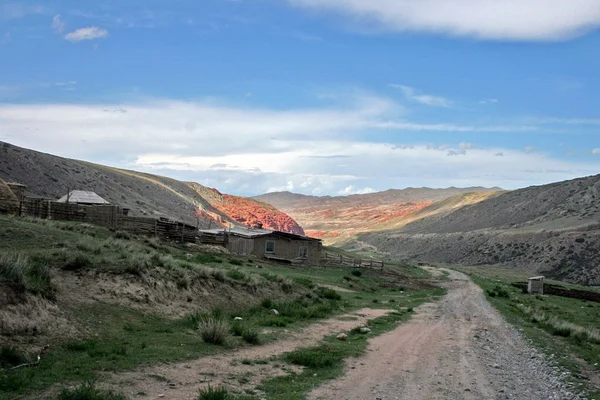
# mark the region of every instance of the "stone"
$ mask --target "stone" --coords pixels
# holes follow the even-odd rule
[[[345,333],[341,333],[335,337],[339,340],[346,341],[348,337]]]
[[[367,327],[361,327],[360,329],[360,333],[367,334],[365,333],[370,333],[371,331],[371,329]]]
[[[244,319],[241,317],[235,317],[234,320],[236,321],[240,321]]]
[[[279,315],[279,313],[276,309],[272,309],[268,312],[272,315]]]

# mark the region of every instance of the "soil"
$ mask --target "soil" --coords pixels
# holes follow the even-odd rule
[[[323,285],[318,285],[325,288],[327,288],[332,289],[339,292],[346,293],[356,293],[356,291],[340,287],[333,285],[321,284]]]
[[[417,315],[409,322],[386,334],[372,339],[364,357],[349,360],[343,377],[316,389],[309,395],[309,399],[411,399],[523,399],[540,400],[581,398],[565,387],[558,369],[547,359],[532,348],[516,329],[507,324],[485,299],[481,290],[464,275],[454,271],[449,271],[449,280],[444,284],[449,292],[440,303],[422,305],[417,310]]]
[[[197,399],[199,389],[205,389],[209,384],[213,387],[224,385],[234,392],[241,393],[246,390],[253,390],[264,379],[301,371],[301,368],[279,362],[273,358],[287,352],[304,347],[314,346],[327,335],[347,331],[366,324],[368,320],[382,316],[393,310],[371,309],[362,309],[344,316],[343,320],[338,318],[325,320],[294,331],[288,331],[284,338],[262,346],[246,347],[233,351],[186,362],[148,367],[137,371],[106,376],[103,385],[132,397],[139,393],[146,393],[144,398],[185,399]],[[261,361],[260,363],[243,363],[242,360]]]

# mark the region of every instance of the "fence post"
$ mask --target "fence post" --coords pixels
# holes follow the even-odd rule
[[[182,222],[181,240],[182,245],[184,242],[184,232],[185,224]]]
[[[157,237],[158,235],[157,229],[159,228],[157,228],[158,222],[158,221],[155,217],[154,222],[154,236]]]
[[[19,203],[19,216],[21,217],[23,216],[22,212],[23,206],[23,199],[21,199]]]

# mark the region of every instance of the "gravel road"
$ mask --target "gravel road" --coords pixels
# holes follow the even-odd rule
[[[330,382],[316,389],[309,395],[309,399],[383,399],[404,399],[409,400],[428,399],[525,399],[529,400],[584,399],[570,390],[561,380],[561,372],[549,359],[533,349],[517,330],[505,322],[501,315],[487,302],[480,288],[465,275],[454,271],[449,271],[449,281],[445,283],[448,293],[440,302],[421,306],[411,321],[384,335],[372,339],[365,356],[348,362],[346,372],[342,378]]]

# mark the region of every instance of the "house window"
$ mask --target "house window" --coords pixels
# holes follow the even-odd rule
[[[265,243],[265,253],[275,253],[275,241],[273,240],[267,240]]]
[[[298,253],[299,258],[308,258],[308,247],[299,247],[299,255]]]

